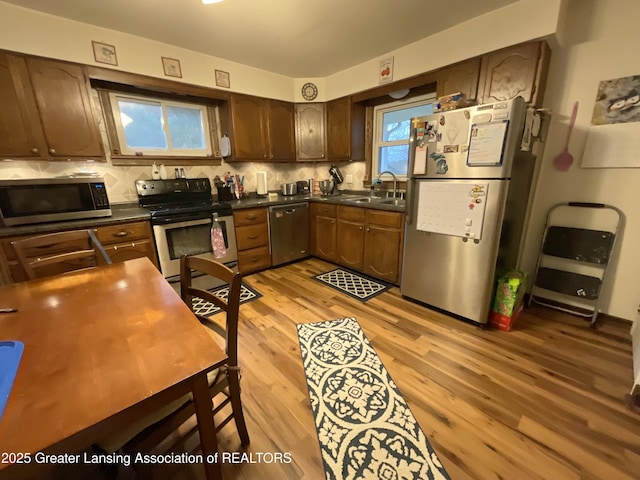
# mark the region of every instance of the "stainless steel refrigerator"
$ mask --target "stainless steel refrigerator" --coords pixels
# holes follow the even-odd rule
[[[481,324],[487,322],[497,277],[509,269],[517,266],[526,222],[532,179],[535,168],[535,158],[531,153],[521,151],[527,106],[519,97],[514,100],[444,112],[412,119],[407,189],[407,215],[401,284],[402,295]]]

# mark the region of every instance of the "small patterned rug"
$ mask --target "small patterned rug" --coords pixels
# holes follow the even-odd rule
[[[361,301],[365,302],[389,289],[392,286],[340,268],[311,277],[337,290]]]
[[[450,480],[448,475],[395,384],[361,329],[355,318],[343,318],[337,320],[297,325],[303,363],[327,480],[385,479],[420,480]]]
[[[193,297],[193,309],[194,313],[206,316],[211,316],[222,310],[215,305],[202,299],[197,297]],[[240,300],[240,304],[246,303],[262,297],[262,294],[255,290],[251,287],[243,283],[241,287]],[[229,293],[229,285],[224,285],[210,290],[212,293],[226,301]]]

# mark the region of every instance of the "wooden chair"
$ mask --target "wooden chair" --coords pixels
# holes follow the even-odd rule
[[[100,256],[105,264],[112,264],[111,259],[93,231],[89,229],[48,234],[29,237],[11,242],[17,257],[27,276],[31,280],[98,265]]]
[[[210,391],[213,402],[212,415],[218,415],[225,406],[231,405],[231,412],[222,419],[216,418],[216,433],[234,418],[242,446],[248,445],[250,441],[243,413],[240,395],[238,356],[238,317],[241,287],[241,274],[235,272],[218,262],[197,257],[181,256],[181,297],[193,312],[193,297],[196,296],[217,306],[227,314],[224,328],[202,315],[195,314],[197,318],[209,328],[212,336],[220,335],[225,342],[225,348],[228,358],[227,364],[218,371],[210,372],[208,378]],[[107,451],[114,451],[124,443],[122,450],[126,452],[150,452],[162,444],[195,414],[195,408],[191,395],[187,395],[137,423],[118,435],[101,443],[99,447]],[[229,285],[229,294],[226,301],[210,292],[192,286],[192,270],[220,279]],[[216,399],[221,397],[222,401],[216,404]],[[118,438],[125,441],[118,444]]]
[[[215,331],[224,339],[228,362],[214,384],[210,388],[214,404],[213,414],[220,412],[222,408],[230,404],[233,412],[216,425],[216,432],[234,418],[242,446],[249,445],[249,437],[244,418],[240,395],[240,377],[238,361],[238,323],[242,275],[215,261],[193,256],[181,256],[181,296],[184,302],[193,310],[193,296],[198,297],[217,306],[226,313],[226,323],[224,328],[208,318],[195,313],[199,320],[209,328]],[[192,287],[192,271],[200,272],[223,281],[229,286],[229,293],[226,301],[207,290]],[[215,397],[222,394],[225,399],[216,406]]]

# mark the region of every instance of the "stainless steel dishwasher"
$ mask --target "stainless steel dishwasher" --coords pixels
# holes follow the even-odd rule
[[[269,207],[269,214],[270,236],[272,256],[272,267],[285,263],[307,257],[309,254],[309,209],[307,203],[293,204]]]

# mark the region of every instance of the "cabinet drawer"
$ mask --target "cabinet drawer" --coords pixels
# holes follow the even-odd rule
[[[329,217],[335,217],[336,215],[336,211],[337,207],[336,205],[326,204],[318,204],[316,203],[315,211],[316,215],[319,215]]]
[[[401,213],[384,211],[380,210],[375,210],[367,210],[367,223],[377,225],[390,227],[397,228],[401,228],[403,221],[403,216]]]
[[[97,236],[99,240],[103,245],[107,245],[131,242],[129,241],[140,239],[148,239],[151,237],[150,226],[147,222],[133,222],[135,223],[122,224],[99,227],[96,230]]]
[[[265,222],[261,224],[241,226],[236,228],[236,238],[238,250],[245,250],[266,245],[268,248],[269,242],[269,237],[268,226]]]
[[[268,245],[244,251],[239,251],[238,255],[239,269],[241,273],[245,273],[267,268],[271,267],[271,257]]]
[[[251,225],[267,222],[267,208],[257,208],[255,209],[248,209],[236,211],[233,212],[234,222],[236,226]]]
[[[148,239],[146,240],[117,244],[108,246],[105,249],[110,258],[113,263],[123,262],[129,260],[138,258],[147,257],[157,266],[154,244]],[[99,256],[99,260],[102,265],[103,261],[102,260]]]
[[[345,220],[353,221],[358,222],[365,222],[365,209],[357,207],[339,206],[337,211],[338,213],[338,218]]]

